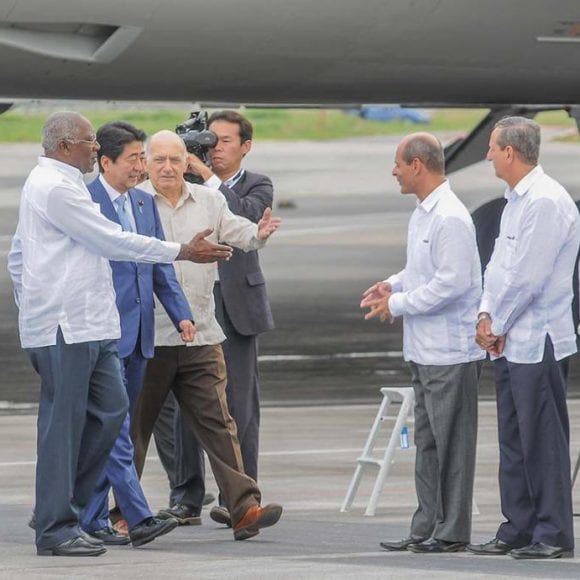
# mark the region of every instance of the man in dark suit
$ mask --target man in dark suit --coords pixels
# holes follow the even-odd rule
[[[118,345],[125,385],[128,393],[130,407],[105,469],[98,482],[95,493],[83,515],[83,528],[108,544],[128,543],[129,539],[114,532],[108,524],[108,494],[112,485],[122,513],[128,524],[130,537],[134,546],[146,543],[174,528],[178,523],[174,520],[160,520],[153,517],[141,488],[133,461],[134,450],[129,434],[130,418],[142,386],[147,360],[154,355],[154,293],[165,308],[184,342],[192,342],[195,333],[190,307],[176,279],[172,264],[146,264],[131,262],[112,261],[111,266],[121,324],[121,337]],[[98,130],[97,139],[101,145],[98,155],[100,174],[88,187],[94,202],[98,203],[102,214],[112,221],[120,224],[124,230],[165,239],[154,199],[146,193],[134,188],[143,168],[145,133],[124,122],[113,122],[105,125]]]
[[[218,276],[214,289],[217,319],[227,338],[223,345],[228,377],[226,392],[229,410],[236,422],[245,471],[252,479],[257,480],[258,470],[260,407],[258,356],[258,335],[275,327],[267,296],[264,276],[261,270],[257,251],[245,252],[235,248],[231,260],[218,264]],[[253,132],[252,124],[239,113],[225,110],[212,113],[207,127],[218,136],[218,143],[209,151],[211,169],[193,154],[188,157],[191,171],[200,176],[206,186],[219,190],[225,197],[231,212],[257,223],[267,207],[273,207],[273,185],[268,177],[241,168],[243,159],[251,149]],[[182,488],[195,486],[196,476],[199,472],[201,461],[197,460],[193,465],[183,460],[183,447],[193,448],[196,444],[195,439],[186,433],[178,421],[175,454],[182,458],[181,469]],[[224,505],[211,509],[210,517],[219,523],[230,525],[230,516]],[[164,510],[170,516],[173,510]]]

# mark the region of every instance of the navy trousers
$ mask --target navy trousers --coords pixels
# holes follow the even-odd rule
[[[103,469],[127,411],[128,402],[120,371],[116,340],[93,341],[66,345],[59,328],[56,346],[26,349],[30,359],[41,380],[40,400],[38,418],[35,515],[36,519],[36,545],[39,550],[47,549],[80,535],[79,519],[93,492],[96,481]]]
[[[566,401],[567,373],[567,361],[555,361],[551,340],[547,336],[543,360],[536,364],[521,364],[509,362],[504,357],[494,361],[497,392],[498,428],[500,452],[499,480],[502,512],[507,520],[500,525],[497,535],[499,539],[513,545],[525,545],[532,542],[540,542],[568,549],[574,548],[569,445],[569,424]]]
[[[107,526],[109,517],[108,498],[111,487],[114,491],[117,504],[127,522],[130,529],[152,516],[149,506],[142,490],[134,463],[134,450],[130,434],[130,410],[125,416],[119,435],[115,441],[105,467],[97,481],[94,493],[82,517],[82,528],[89,532],[101,529]],[[122,359],[121,364],[125,386],[129,397],[130,409],[134,407],[136,400],[141,389],[147,362],[141,355],[140,350],[136,349],[129,357]]]

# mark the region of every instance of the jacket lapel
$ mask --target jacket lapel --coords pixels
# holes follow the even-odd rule
[[[129,199],[131,200],[131,205],[134,219],[136,224],[137,232],[141,234],[146,233],[147,229],[146,226],[147,226],[143,210],[144,201],[143,200],[143,194],[135,189],[130,189],[128,192]]]

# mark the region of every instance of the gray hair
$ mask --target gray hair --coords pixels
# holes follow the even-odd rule
[[[541,137],[540,132],[540,126],[534,121],[525,117],[517,116],[505,117],[496,123],[494,128],[499,130],[497,138],[497,145],[503,150],[509,145],[516,151],[521,161],[528,165],[537,165],[538,161]]]
[[[402,152],[402,157],[406,164],[410,164],[414,158],[418,158],[424,165],[431,172],[443,175],[445,171],[445,166],[444,151],[441,143],[437,138],[430,134],[426,133],[417,133],[408,136]]]
[[[52,113],[49,117],[42,128],[42,146],[46,153],[53,153],[57,151],[59,143],[66,139],[75,139],[79,137],[80,127],[80,122],[83,121],[90,123],[87,119],[78,113],[70,111]]]

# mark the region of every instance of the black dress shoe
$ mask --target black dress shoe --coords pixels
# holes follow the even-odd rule
[[[211,493],[206,493],[204,496],[202,503],[202,506],[206,506],[209,505],[215,501],[216,499],[215,495]]]
[[[84,531],[85,530],[80,529],[80,536],[88,543],[95,546],[103,546],[103,542],[95,537],[93,537]],[[36,519],[34,511],[28,523],[28,525],[31,529],[36,530]]]
[[[129,537],[134,548],[150,542],[160,536],[168,533],[178,526],[177,520],[173,519],[162,520],[152,517],[129,530]]]
[[[492,540],[486,543],[480,544],[468,544],[466,547],[468,551],[478,555],[505,555],[517,547],[517,546],[504,542],[496,537]]]
[[[382,548],[388,551],[405,551],[410,545],[417,544],[424,542],[426,538],[415,536],[410,536],[399,541],[385,542],[381,542],[380,545]]]
[[[129,537],[120,535],[115,532],[109,525],[101,529],[93,531],[89,534],[89,536],[101,542],[101,544],[110,545],[126,545],[130,543]]]
[[[103,546],[104,542],[96,537],[93,536],[81,529],[80,530],[80,536],[88,543],[95,546]]]
[[[545,559],[568,558],[574,558],[574,550],[545,544],[540,542],[536,542],[522,548],[514,549],[509,552],[509,555],[516,559]]]
[[[214,506],[210,511],[209,515],[212,520],[217,523],[231,527],[231,517],[229,512],[227,508],[223,506]]]
[[[408,550],[417,553],[447,553],[464,551],[466,546],[466,542],[452,542],[431,538],[421,543],[408,545]]]
[[[44,556],[58,556],[81,557],[98,556],[105,553],[106,549],[103,545],[97,546],[89,543],[81,537],[79,536],[61,543],[52,548],[41,549],[37,549],[37,555]]]
[[[177,520],[179,525],[201,525],[202,521],[200,515],[200,510],[184,504],[179,504],[169,508],[160,510],[157,515],[157,519],[166,520],[172,518]]]

